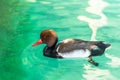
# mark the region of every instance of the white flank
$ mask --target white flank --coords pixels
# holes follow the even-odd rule
[[[58,54],[64,58],[84,58],[89,56],[90,55],[90,51],[87,49],[85,50],[75,50],[71,52],[65,53],[59,53],[58,51]]]

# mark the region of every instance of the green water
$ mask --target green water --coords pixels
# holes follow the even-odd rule
[[[63,0],[11,0],[7,1],[5,0],[1,0],[0,3],[0,59],[0,80],[119,80],[120,78],[119,76],[120,72],[120,53],[119,55],[120,49],[119,50],[120,43],[119,45],[120,39],[120,22],[119,24],[120,18],[120,0]],[[106,49],[105,55],[100,56],[98,57],[94,57],[94,61],[95,59],[100,65],[96,67],[88,63],[86,59],[54,59],[46,57],[44,57],[42,51],[45,45],[41,45],[36,47],[31,46],[34,42],[38,40],[40,32],[45,29],[52,29],[56,31],[59,37],[59,41],[60,41],[67,38],[78,38],[86,40],[91,40],[93,39],[98,40],[102,40],[112,44],[110,45],[112,45],[107,51]],[[97,32],[95,33],[92,32]]]

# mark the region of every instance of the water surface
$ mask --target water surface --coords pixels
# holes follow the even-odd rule
[[[118,0],[81,0],[64,0],[66,1],[58,0],[59,1],[53,0],[11,0],[9,1],[1,0],[0,5],[1,12],[0,15],[1,16],[0,21],[0,64],[0,74],[0,80],[74,80],[119,80],[120,68],[120,56],[119,52],[120,52],[119,48],[120,44],[119,45],[120,37],[120,26],[119,22],[120,14],[120,1]],[[42,51],[45,46],[46,45],[42,45],[34,47],[31,46],[34,42],[38,40],[40,32],[45,29],[52,29],[56,31],[59,37],[59,41],[68,38],[77,38],[87,40],[101,40],[106,42],[111,43],[112,46],[107,50],[106,51],[104,55],[92,58],[100,64],[98,67],[96,67],[92,65],[87,62],[87,58],[85,59],[54,59],[46,57],[44,57]]]

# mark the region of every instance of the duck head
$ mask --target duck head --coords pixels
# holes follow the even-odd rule
[[[42,31],[40,35],[40,39],[34,44],[31,46],[36,46],[40,44],[45,44],[49,47],[51,47],[57,43],[57,35],[55,31],[51,30],[45,30],[43,31]]]

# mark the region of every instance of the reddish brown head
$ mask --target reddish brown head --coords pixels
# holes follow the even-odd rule
[[[46,44],[47,44],[47,46],[51,47],[55,42],[57,38],[57,35],[55,31],[51,30],[45,30],[41,32],[40,36],[40,40],[39,40],[34,44],[31,46],[35,46],[43,43]]]

